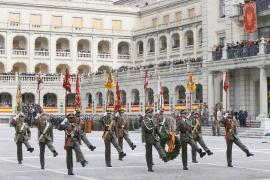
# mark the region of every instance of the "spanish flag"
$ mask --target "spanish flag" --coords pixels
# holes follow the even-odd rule
[[[20,114],[18,113],[22,112],[22,100],[21,87],[21,83],[20,80],[17,86],[16,101],[16,114]]]
[[[192,74],[190,73],[188,78],[187,89],[188,89],[190,93],[194,93],[196,90],[196,85],[194,81],[193,80]]]
[[[105,87],[109,90],[107,91],[112,91],[115,86],[112,74],[111,70],[110,70],[108,75],[107,78],[106,82],[105,83]]]

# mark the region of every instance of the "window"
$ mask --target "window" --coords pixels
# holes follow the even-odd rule
[[[188,9],[188,18],[192,18],[196,16],[195,9],[196,8],[190,8],[192,9]]]
[[[152,21],[152,26],[157,26],[157,18],[153,18]]]
[[[18,13],[9,13],[9,22],[11,26],[18,26],[20,22],[20,14]]]
[[[72,20],[72,24],[73,28],[77,29],[81,29],[82,27],[82,18],[80,17],[73,17]]]
[[[115,30],[121,30],[121,20],[113,20],[112,23],[112,29]]]
[[[41,23],[41,15],[36,14],[32,14],[31,17],[30,22],[31,20],[30,24],[34,27],[40,27]]]
[[[163,16],[163,24],[168,24],[169,22],[169,15],[165,15],[167,16]]]
[[[182,19],[182,13],[180,12],[176,12],[175,15],[175,20],[177,21],[181,21]]]
[[[103,28],[103,24],[102,19],[93,19],[93,28],[96,29],[102,29]]]
[[[52,19],[52,26],[54,26],[54,28],[58,28],[62,26],[62,17],[60,16],[53,16]]]
[[[224,18],[225,16],[225,0],[219,0],[219,14],[220,18]]]
[[[186,31],[186,45],[189,46],[193,46],[194,45],[194,41],[193,32],[192,31],[188,31],[187,33]]]
[[[220,37],[219,39],[219,43],[220,45],[224,45],[225,43],[225,37]]]

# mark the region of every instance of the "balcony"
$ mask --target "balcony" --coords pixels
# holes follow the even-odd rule
[[[23,49],[13,49],[12,52],[13,55],[24,56],[28,55],[27,54],[27,50]]]
[[[91,58],[91,52],[78,51],[77,53],[78,57],[79,58],[83,58],[81,59],[87,58]]]
[[[99,53],[98,56],[98,58],[103,59],[111,59],[111,54],[107,53]]]
[[[47,50],[40,50],[36,49],[35,52],[35,56],[46,57],[50,56],[49,55],[49,51]]]
[[[220,50],[218,51],[216,51],[212,52],[212,55],[213,61],[217,61],[222,59],[222,51]]]
[[[270,10],[270,1],[268,0],[256,0],[257,12],[259,12],[259,13],[263,11]]]
[[[118,54],[118,59],[121,60],[129,60],[130,59],[130,55]]]
[[[71,53],[70,50],[56,50],[56,56],[59,57],[71,57]]]

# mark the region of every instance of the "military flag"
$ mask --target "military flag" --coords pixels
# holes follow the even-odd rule
[[[193,80],[192,74],[190,72],[188,79],[187,88],[190,93],[194,93],[196,90],[196,85],[194,81]]]
[[[117,112],[121,107],[121,101],[120,92],[119,83],[117,79],[116,86],[116,101],[114,111]]]
[[[148,87],[148,72],[146,69],[144,79],[144,90],[146,91]]]
[[[76,88],[75,103],[75,108],[76,110],[80,110],[81,108],[81,103],[80,90],[79,77],[77,73],[76,78]]]
[[[71,87],[70,78],[70,74],[68,68],[66,68],[66,72],[65,77],[63,84],[63,86],[66,90],[67,92],[71,93]]]
[[[105,83],[105,87],[106,87],[108,91],[112,91],[115,85],[114,82],[113,76],[111,70],[110,70]]]
[[[257,18],[256,5],[256,1],[252,1],[252,2],[245,3],[244,6],[243,10],[244,12],[244,28],[246,33],[252,33],[256,31],[257,27]]]
[[[228,90],[230,86],[229,82],[228,71],[226,71],[225,80],[223,84],[223,88],[226,93],[227,93]]]
[[[17,86],[16,101],[16,114],[20,114],[18,113],[22,112],[22,101],[21,86],[21,82],[19,81]]]

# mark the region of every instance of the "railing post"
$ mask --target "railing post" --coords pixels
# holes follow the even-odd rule
[[[265,47],[266,42],[265,41],[265,40],[263,36],[260,40],[259,47],[259,51],[258,55],[264,55],[265,53],[266,48]]]
[[[228,59],[227,45],[226,47],[225,45],[222,49],[222,60]]]

